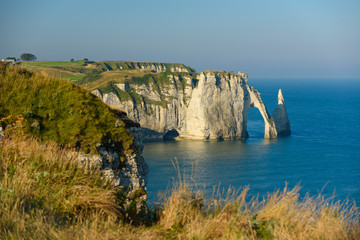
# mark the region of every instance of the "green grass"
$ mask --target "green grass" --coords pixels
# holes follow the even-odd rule
[[[228,76],[228,77],[232,76],[236,76],[236,74],[234,72],[230,71],[226,71],[210,70],[207,70],[203,71],[205,74],[210,73],[220,76]]]
[[[61,78],[68,80],[70,80],[72,82],[77,82],[81,81],[84,77],[85,76],[73,75],[62,75]]]
[[[141,62],[117,61],[95,62],[94,64],[84,65],[84,61],[68,62],[50,61],[48,62],[23,62],[23,66],[32,70],[43,72],[49,76],[67,79],[91,91],[98,88],[106,88],[107,83],[114,81],[120,82],[127,81],[134,84],[149,84],[153,82],[160,87],[168,84],[172,84],[167,77],[171,74],[177,75],[181,77],[188,76],[192,78],[196,75],[191,67],[176,63],[163,63]],[[167,72],[161,73],[153,73],[151,69],[138,69],[142,66],[148,67],[153,65],[160,66],[167,69]],[[176,67],[188,69],[191,73],[173,73],[169,72],[172,67]],[[180,82],[183,86],[181,88],[185,87],[184,82]]]
[[[101,77],[101,73],[104,72],[100,69],[93,69],[89,71],[83,77],[76,81],[76,84],[81,85],[91,82],[93,82],[99,80]]]
[[[140,62],[122,61],[106,61],[102,62],[97,62],[102,65],[105,66],[105,64],[110,67],[114,70],[119,69],[125,70],[134,69],[138,67],[139,65],[146,66],[144,67],[154,65],[158,67],[159,66],[166,67],[166,68],[169,72],[171,68],[175,67],[184,68],[191,72],[195,72],[196,71],[192,68],[183,64],[177,63],[164,63],[144,62]]]
[[[81,61],[77,62],[63,61],[23,61],[22,60],[21,65],[26,67],[31,66],[62,66],[67,65],[74,66],[81,65],[84,63]]]
[[[132,138],[125,127],[116,127],[115,124],[118,118],[117,114],[95,96],[83,89],[67,81],[63,80],[50,78],[21,68],[13,67],[7,67],[1,63],[0,68],[0,119],[10,116],[14,117],[20,115],[24,117],[25,121],[24,129],[38,138],[43,141],[55,141],[61,146],[65,146],[76,147],[86,152],[93,152],[97,151],[97,145],[100,144],[107,148],[113,146],[120,152],[129,149],[133,142],[133,136]],[[7,124],[2,121],[2,125]]]

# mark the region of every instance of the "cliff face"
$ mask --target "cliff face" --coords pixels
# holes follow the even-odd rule
[[[142,129],[137,126],[133,126],[126,129],[129,131],[130,135],[134,137],[134,141],[131,148],[125,154],[116,150],[115,148],[108,148],[100,147],[99,154],[96,154],[72,153],[81,164],[85,165],[89,165],[101,171],[106,178],[112,182],[115,187],[119,187],[127,191],[127,196],[131,197],[137,190],[146,190],[146,186],[148,179],[149,169],[142,155],[143,146],[142,141]],[[147,195],[143,194],[136,200],[146,200]]]
[[[276,138],[278,134],[276,123],[268,112],[257,90],[248,86],[247,75],[243,73],[235,74],[231,72],[207,71],[196,74],[185,74],[169,73],[162,76],[166,78],[160,85],[158,78],[141,84],[133,82],[128,82],[115,84],[114,91],[105,93],[99,90],[91,91],[109,105],[127,112],[129,118],[139,123],[144,129],[144,139],[149,140],[172,139],[172,138],[216,140],[237,139],[243,139],[248,137],[247,128],[247,119],[249,108],[254,107],[260,111],[265,123],[265,138]],[[288,118],[281,116],[287,112],[281,111],[276,114],[277,119]],[[126,97],[125,93],[131,93],[132,98]]]

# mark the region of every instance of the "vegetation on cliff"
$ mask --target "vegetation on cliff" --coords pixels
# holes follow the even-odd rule
[[[61,146],[75,147],[79,150],[86,152],[96,152],[99,146],[110,147],[115,147],[119,152],[128,150],[133,143],[133,138],[128,132],[126,128],[126,124],[136,124],[125,118],[125,114],[120,111],[116,111],[111,109],[97,98],[85,90],[67,81],[52,78],[17,67],[7,66],[1,63],[0,68],[0,114],[1,124],[4,129],[7,124],[16,121],[15,116],[21,116],[24,120],[24,131],[31,134],[39,139],[43,141],[54,141]]]
[[[23,120],[19,120],[8,126],[5,131],[5,137],[0,142],[0,239],[73,239],[74,227],[81,231],[83,225],[104,222],[111,220],[115,222],[129,220],[133,213],[132,209],[124,205],[125,201],[123,192],[115,188],[101,176],[100,172],[88,167],[84,167],[74,160],[76,156],[68,153],[74,150],[65,148],[59,148],[56,143],[52,142],[45,145],[24,132]],[[74,237],[88,239],[92,236],[83,235]]]
[[[173,63],[129,62],[130,61],[108,61],[104,62],[92,61],[78,61],[74,62],[25,62],[23,66],[32,70],[38,71],[52,77],[62,78],[70,81],[89,91],[98,90],[104,93],[114,92],[121,100],[128,100],[133,101],[135,105],[144,102],[147,104],[159,105],[166,107],[169,100],[166,95],[166,86],[173,85],[178,89],[184,91],[185,87],[190,86],[196,86],[196,74],[193,68],[181,64]],[[155,101],[144,97],[131,87],[128,89],[121,89],[116,85],[120,83],[127,83],[133,85],[141,85],[152,86],[153,90],[159,94],[161,100]],[[175,82],[171,79],[175,77],[180,80]],[[180,69],[185,72],[178,72],[174,69]],[[188,82],[185,78],[190,79]]]
[[[88,61],[81,60],[73,62],[53,61],[23,62],[23,66],[32,70],[43,72],[49,76],[59,78],[63,78],[71,81],[79,85],[82,85],[89,90],[94,90],[95,85],[102,84],[110,78],[113,80],[115,79],[119,81],[127,80],[131,80],[132,77],[140,77],[146,73],[154,73],[152,68],[157,68],[163,72],[170,72],[174,68],[186,70],[190,73],[194,73],[194,69],[183,64],[173,63],[132,62],[130,61]],[[97,80],[101,80],[96,84],[88,84]]]

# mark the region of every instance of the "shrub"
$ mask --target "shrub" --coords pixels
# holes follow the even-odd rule
[[[116,122],[121,120],[109,107],[92,94],[73,84],[64,80],[50,78],[21,68],[0,64],[0,119],[10,115],[15,116],[21,115],[25,118],[24,127],[25,132],[30,133],[43,141],[55,141],[61,146],[66,146],[75,147],[86,152],[97,152],[97,146],[103,146],[107,148],[113,147],[119,152],[129,149],[133,143],[133,138],[128,132],[126,128],[126,124],[116,124]]]

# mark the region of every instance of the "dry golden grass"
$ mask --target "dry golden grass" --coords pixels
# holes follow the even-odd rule
[[[100,174],[81,167],[71,159],[67,153],[68,149],[61,149],[52,143],[43,145],[34,139],[23,135],[20,127],[15,125],[6,129],[5,139],[0,141],[0,239],[355,239],[360,239],[359,210],[352,202],[333,202],[320,196],[300,198],[299,185],[292,189],[285,188],[270,194],[261,201],[256,198],[249,198],[247,187],[239,191],[229,190],[227,196],[223,198],[215,191],[213,197],[206,199],[201,191],[193,190],[180,176],[178,183],[164,198],[160,207],[148,211],[146,218],[153,221],[148,225],[135,225],[122,221],[121,208],[115,196],[116,190],[107,183],[101,180]]]
[[[27,136],[21,131],[21,119],[12,126],[6,128],[4,139],[0,141],[0,235],[9,238],[28,238],[41,236],[57,226],[67,222],[80,221],[90,216],[96,216],[115,220],[121,216],[120,209],[115,197],[115,191],[108,182],[102,180],[99,173],[91,169],[85,169],[71,159],[68,153],[68,149],[61,149],[54,143],[43,145],[36,140]]]
[[[243,189],[240,194],[226,199],[214,198],[207,201],[199,194],[195,194],[185,186],[180,186],[165,200],[159,223],[161,227],[172,230],[173,234],[181,239],[360,239],[359,210],[354,203],[347,202],[343,203],[325,200],[320,197],[312,198],[308,196],[301,200],[299,193],[300,187],[298,186],[290,190],[285,187],[283,191],[278,191],[268,195],[262,202],[257,199],[246,200],[248,188]]]
[[[77,72],[73,72],[68,70],[59,69],[55,69],[44,66],[36,66],[31,68],[29,69],[31,69],[42,73],[47,76],[54,78],[62,78],[62,76],[66,76],[70,75],[75,76],[84,76],[85,74]]]
[[[33,71],[38,72],[48,77],[53,78],[58,78],[75,81],[81,79],[86,75],[83,71],[80,71],[81,67],[81,65],[77,65],[73,66],[68,69],[64,68],[66,69],[60,68],[64,65],[58,65],[60,66],[54,65],[44,65],[38,64],[40,65],[34,64],[36,65],[29,64],[25,64],[25,66],[24,67],[28,69]],[[55,67],[61,67],[59,68],[53,68]]]

